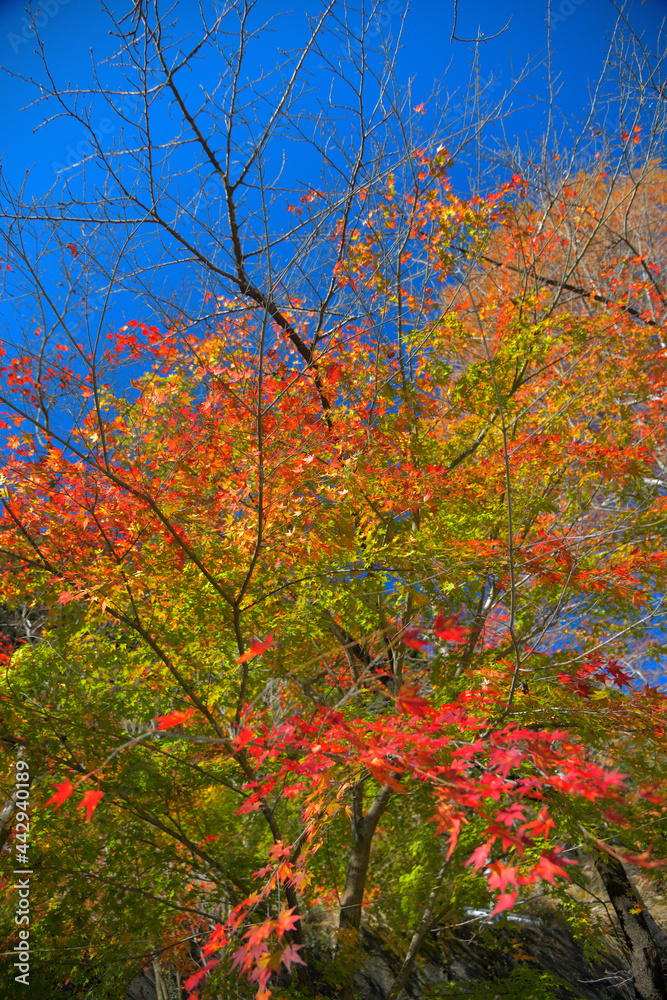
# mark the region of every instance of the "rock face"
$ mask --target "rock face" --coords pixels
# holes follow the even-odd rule
[[[565,925],[549,916],[513,915],[507,919],[497,921],[487,931],[483,941],[474,934],[468,939],[453,937],[440,941],[434,939],[426,945],[426,954],[418,963],[407,983],[400,1000],[421,1000],[431,985],[477,980],[504,979],[514,970],[526,965],[549,973],[563,981],[570,988],[556,989],[555,994],[565,1000],[634,1000],[635,995],[629,970],[620,952],[609,950],[601,959],[590,961]],[[362,963],[355,979],[355,992],[361,1000],[385,1000],[401,964],[401,956],[379,935],[363,928],[361,940]],[[134,979],[127,990],[124,1000],[160,1000],[155,984],[153,972],[150,968]],[[655,934],[663,962],[667,968],[667,938],[656,925]],[[334,984],[317,981],[320,996],[335,998],[337,992]],[[238,991],[237,997],[251,1000],[254,990],[246,983]],[[313,966],[325,957],[325,950],[316,951]],[[168,1000],[179,1000],[175,990]],[[53,997],[67,996],[67,992],[57,993]]]
[[[449,939],[446,944],[447,955],[430,954],[408,981],[402,998],[422,998],[427,983],[435,984],[450,981],[504,979],[515,969],[524,964],[549,973],[568,984],[571,990],[556,991],[564,997],[577,997],[583,1000],[634,1000],[634,990],[627,966],[619,956],[610,951],[601,961],[589,962],[566,926],[539,918],[527,917],[501,925],[493,931],[493,945]],[[374,936],[365,932],[363,940],[364,963],[355,980],[355,987],[362,1000],[385,1000],[400,964],[395,955]]]
[[[125,1000],[158,1000],[154,976],[152,971],[146,970],[132,981],[128,990]]]

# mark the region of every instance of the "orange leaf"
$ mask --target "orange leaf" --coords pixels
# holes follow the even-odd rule
[[[90,822],[93,812],[102,798],[104,794],[101,790],[90,790],[85,792],[83,798],[77,808],[77,810],[86,809],[86,822]]]
[[[227,937],[222,925],[218,923],[216,926],[215,930],[202,950],[202,955],[207,955],[224,947],[227,945]]]
[[[273,637],[270,633],[265,640],[252,639],[249,644],[249,650],[247,651],[238,658],[236,662],[240,664],[260,655],[275,644]]]
[[[286,931],[294,930],[297,925],[297,921],[302,918],[298,915],[294,915],[294,907],[288,909],[283,906],[274,925],[277,934],[280,940]]]
[[[182,724],[190,718],[194,711],[192,708],[184,712],[182,711],[175,711],[156,719],[156,728],[159,730],[165,730],[174,726]]]

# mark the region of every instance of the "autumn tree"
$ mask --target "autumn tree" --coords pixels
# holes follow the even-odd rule
[[[186,48],[154,5],[139,4],[118,24],[117,75],[84,92],[44,83],[43,95],[89,128],[93,154],[39,205],[4,188],[5,296],[15,313],[2,353],[3,497],[1,533],[3,605],[19,624],[8,632],[2,683],[8,943],[15,931],[10,871],[20,856],[34,868],[31,939],[44,985],[69,976],[113,995],[142,965],[194,994],[220,996],[233,967],[261,1000],[277,989],[353,997],[362,922],[410,929],[391,997],[398,997],[432,926],[451,926],[474,905],[499,914],[538,892],[565,902],[578,850],[592,852],[624,927],[638,997],[665,996],[660,966],[622,863],[657,867],[665,856],[665,697],[646,672],[661,653],[665,560],[663,388],[665,383],[663,92],[628,69],[649,59],[628,41],[609,65],[621,68],[621,127],[615,136],[593,104],[591,145],[569,155],[547,141],[537,166],[496,160],[487,189],[463,194],[451,180],[471,141],[505,113],[507,96],[423,135],[420,111],[394,82],[392,44],[354,9],[332,2],[312,19],[307,45],[258,86],[245,71],[260,24],[255,9],[235,3]],[[286,191],[271,181],[285,144],[296,137],[318,158],[308,182]],[[226,69],[220,86],[195,102],[182,80],[206,50]],[[90,102],[103,99],[125,122],[124,143],[107,148],[91,125]],[[14,827],[16,761],[31,774],[30,852]],[[302,87],[312,64],[325,66],[333,81],[331,103],[316,110]]]

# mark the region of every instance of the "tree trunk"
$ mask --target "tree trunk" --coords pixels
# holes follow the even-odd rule
[[[623,935],[629,949],[631,968],[637,1000],[667,1000],[667,986],[657,947],[646,920],[639,900],[621,862],[606,853],[600,852],[595,857],[595,865],[617,916]]]
[[[11,821],[16,807],[16,791],[6,801],[0,810],[0,851],[8,839],[12,829]]]
[[[363,784],[359,782],[352,795],[353,814],[352,821],[353,846],[348,862],[345,885],[341,895],[339,925],[339,955],[344,958],[346,971],[340,1000],[353,1000],[353,988],[356,963],[353,959],[358,940],[364,894],[373,836],[379,820],[387,806],[393,791],[387,786],[383,786],[377,793],[365,816],[362,815]]]

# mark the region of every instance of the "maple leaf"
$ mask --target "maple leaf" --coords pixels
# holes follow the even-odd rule
[[[253,731],[247,724],[239,729],[236,735],[233,739],[232,742],[235,747],[240,749],[248,745],[253,740],[254,736]]]
[[[190,718],[194,712],[192,708],[185,711],[174,711],[156,719],[156,730],[165,730],[174,726],[182,724]]]
[[[247,939],[249,948],[259,944],[269,938],[273,930],[273,926],[274,922],[269,918],[259,924],[254,925],[243,935]]]
[[[515,802],[510,805],[508,809],[499,811],[496,815],[496,820],[503,823],[509,829],[517,819],[522,819],[524,814],[523,810],[523,806]]]
[[[274,637],[270,633],[265,640],[251,639],[248,650],[236,659],[238,665],[262,654],[268,649],[275,645]]]
[[[545,841],[548,837],[550,829],[555,828],[555,824],[549,815],[548,810],[545,808],[540,811],[537,818],[521,826],[519,833],[527,831],[531,831],[531,835],[535,837],[543,834]]]
[[[633,678],[621,668],[616,661],[609,661],[603,669],[603,672],[605,672],[613,678],[615,684],[620,688],[631,688]]]
[[[75,599],[76,595],[72,592],[68,591],[64,591],[59,594],[56,602],[63,605]]]
[[[284,858],[290,855],[292,849],[290,845],[280,840],[269,847],[269,855],[273,861],[279,858]]]
[[[297,926],[297,922],[301,919],[300,915],[294,915],[294,911],[295,907],[288,909],[283,906],[277,919],[273,924],[280,940],[286,931],[294,930]]]
[[[569,881],[570,878],[565,869],[555,863],[556,856],[552,851],[550,853],[541,857],[538,863],[533,869],[533,874],[544,879],[552,884],[556,884],[554,880],[556,875],[560,875]]]
[[[189,991],[192,992],[207,974],[221,962],[218,958],[208,961],[204,968],[193,974],[186,980],[183,983],[184,988]]]
[[[441,613],[436,619],[434,623],[434,630],[436,635],[445,641],[458,643],[467,641],[469,633],[469,629],[456,624],[462,615],[447,616],[446,619]]]
[[[228,942],[226,934],[224,929],[220,923],[217,923],[213,933],[206,944],[202,949],[202,955],[207,955],[226,946]]]
[[[401,635],[401,641],[407,646],[421,651],[427,648],[428,643],[418,638],[419,634],[419,630],[415,629],[406,629]]]
[[[417,695],[418,688],[403,684],[399,691],[397,699],[397,706],[399,712],[420,717],[425,717],[434,711],[425,699]]]
[[[86,823],[91,821],[92,814],[105,793],[103,791],[91,789],[85,792],[80,804],[76,807],[77,810],[86,809]]]
[[[292,964],[306,965],[297,952],[303,946],[296,943],[290,943],[286,949],[281,953],[280,958],[281,963],[286,967],[288,972],[291,971]]]
[[[47,805],[55,804],[57,809],[72,793],[75,788],[69,780],[65,780],[64,782],[57,786],[57,792],[44,804]]]
[[[514,905],[518,897],[518,893],[509,892],[511,893],[503,893],[499,896],[493,909],[490,914],[491,918],[499,913],[512,908]]]
[[[492,845],[492,841],[488,841],[485,843],[477,847],[473,852],[469,859],[465,862],[465,866],[473,865],[473,873],[477,872],[481,867],[485,866],[488,859],[490,849]]]
[[[650,846],[647,850],[638,855],[634,855],[630,853],[624,853],[622,857],[627,863],[646,868],[655,868],[667,866],[667,860],[651,860],[650,855],[651,851]]]
[[[640,786],[637,791],[638,795],[645,798],[652,803],[662,805],[665,801],[665,796],[658,793],[658,786],[654,785]]]
[[[74,242],[66,243],[66,248],[70,251],[71,255],[76,259],[79,255],[80,252],[77,246]]]
[[[436,835],[446,830],[451,831],[448,838],[449,848],[447,854],[447,860],[450,859],[456,846],[460,832],[463,826],[467,821],[464,813],[456,809],[449,804],[443,804],[438,807],[432,819],[437,822]]]
[[[303,784],[299,783],[294,785],[286,786],[282,789],[282,796],[287,799],[292,800],[298,798],[305,789],[307,787]]]
[[[512,866],[507,866],[499,860],[487,865],[490,872],[488,876],[489,889],[499,889],[503,893],[509,883],[516,885],[517,879],[516,868]]]

